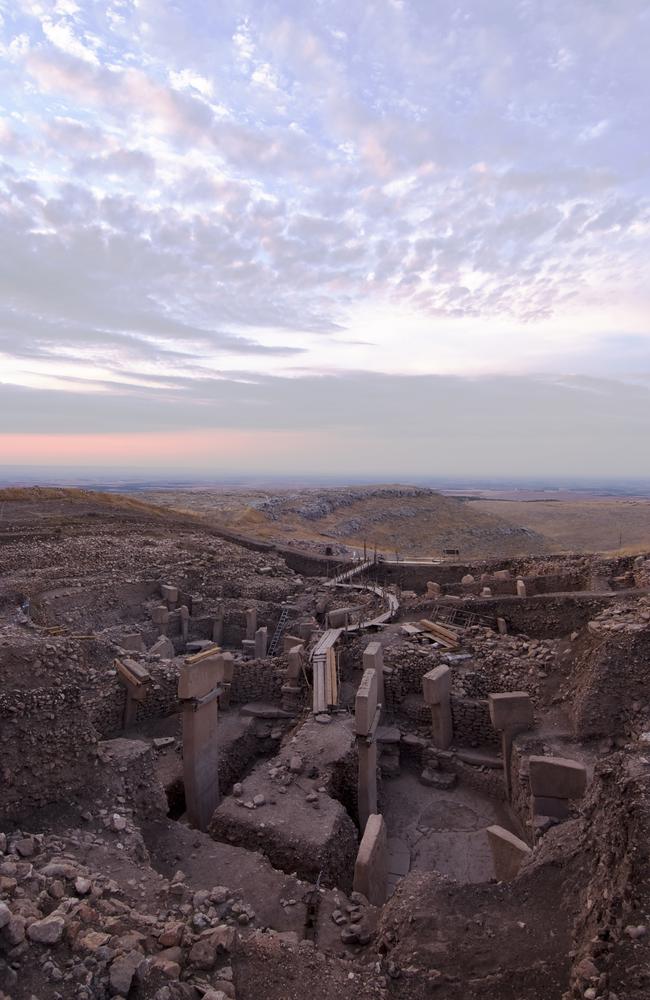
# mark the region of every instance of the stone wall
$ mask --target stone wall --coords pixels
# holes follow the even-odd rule
[[[272,702],[279,702],[282,696],[281,689],[285,681],[284,673],[275,664],[275,660],[266,659],[262,660],[236,661],[231,689],[231,702],[240,704],[253,701]]]
[[[410,694],[422,694],[422,677],[441,662],[440,652],[428,651],[415,647],[410,648],[404,645],[397,650],[387,649],[384,658],[385,665],[391,668],[391,673],[385,675],[384,684],[386,709],[388,713],[392,714],[400,710],[400,706],[405,697]]]
[[[588,857],[587,880],[580,892],[581,905],[574,923],[570,998],[585,997],[587,973],[601,977],[602,986],[597,995],[641,1000],[648,995],[647,934],[647,915],[650,904],[650,867],[648,863],[650,836],[650,776],[637,760],[617,754],[598,764],[592,786],[583,808],[585,821],[581,829],[580,842]],[[639,939],[630,934],[630,930],[636,932],[640,924],[643,930]]]
[[[581,628],[604,608],[608,606],[619,597],[615,594],[592,595],[569,594],[562,596],[543,595],[523,598],[510,597],[475,599],[462,605],[468,610],[494,618],[498,616],[505,618],[510,631],[538,638],[552,638],[565,636]]]
[[[575,735],[582,739],[600,736],[633,735],[647,724],[648,694],[650,687],[650,626],[646,623],[632,627],[640,630],[607,631],[596,622],[589,626],[589,631],[577,642],[576,657],[571,679],[571,691],[573,695],[572,716]]]
[[[97,782],[97,735],[82,705],[79,688],[72,686],[56,688],[38,688],[27,691],[12,690],[0,695],[0,815],[8,819],[17,819],[35,809],[55,802],[66,803],[83,798],[83,793]]]
[[[99,683],[84,692],[82,699],[85,709],[101,737],[105,739],[116,736],[122,732],[126,692],[118,680],[116,672],[112,668],[105,673]],[[137,704],[136,715],[136,725],[148,719],[164,718],[178,711],[178,698],[177,694],[179,670],[178,665],[171,661],[146,664],[152,678],[145,700]]]
[[[500,745],[500,739],[491,723],[487,701],[479,699],[462,698],[452,695],[451,702],[453,725],[453,743],[456,745],[474,747],[489,745]]]

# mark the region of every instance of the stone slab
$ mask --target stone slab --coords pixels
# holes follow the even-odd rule
[[[504,828],[497,825],[487,827],[486,832],[493,859],[496,879],[500,881],[509,881],[515,878],[523,862],[531,853],[531,849],[526,843]]]
[[[551,798],[580,798],[585,792],[587,781],[587,774],[585,766],[577,761],[568,758],[537,756],[533,755],[529,759],[529,771],[531,788],[533,795]]]
[[[381,906],[385,902],[387,894],[388,859],[386,824],[381,815],[372,814],[368,818],[355,863],[353,889],[363,894],[372,905]]]

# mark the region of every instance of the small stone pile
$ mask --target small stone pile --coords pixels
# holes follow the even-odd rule
[[[142,882],[158,879],[153,907],[141,908],[133,901],[138,884],[130,880],[131,899],[125,898],[124,886],[80,861],[71,852],[57,853],[61,846],[55,838],[17,832],[9,838],[0,834],[0,986],[12,992],[32,976],[37,990],[51,984],[48,995],[90,1000],[125,997],[137,983],[140,996],[164,1000],[201,995],[216,1000],[235,997],[231,962],[240,931],[255,922],[254,910],[225,886],[194,892],[185,884],[183,872],[177,872],[169,883],[146,868]],[[86,834],[85,846],[106,849],[106,842],[96,835]],[[117,814],[111,818],[117,831],[125,821]]]

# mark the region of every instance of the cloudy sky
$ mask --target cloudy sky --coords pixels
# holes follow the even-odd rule
[[[650,475],[650,62],[650,3],[639,0],[259,0],[0,0],[0,463],[106,464],[225,471],[365,474]]]

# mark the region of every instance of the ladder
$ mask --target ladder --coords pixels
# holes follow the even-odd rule
[[[279,644],[285,630],[287,622],[289,617],[289,613],[287,609],[282,609],[277,625],[268,648],[267,656],[271,656],[276,655]]]

